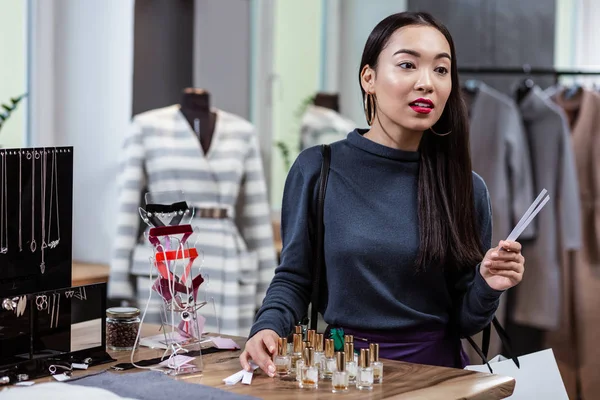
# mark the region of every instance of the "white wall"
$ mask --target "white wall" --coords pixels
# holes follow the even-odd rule
[[[340,101],[340,109],[341,113],[357,123],[361,127],[367,127],[358,79],[358,72],[364,46],[371,31],[381,20],[390,15],[407,10],[407,0],[342,0],[341,5],[341,54],[339,83]]]
[[[34,0],[35,15],[32,57],[31,96],[32,146],[74,146],[74,156],[73,261],[108,263],[116,213],[116,191],[115,182],[118,171],[118,158],[123,137],[128,128],[131,114],[133,59],[133,22],[134,0],[52,0]]]
[[[11,0],[2,2],[2,7],[0,11],[0,36],[3,40],[0,55],[0,104],[10,104],[10,98],[17,97],[27,91],[26,77],[27,65],[27,34],[26,30],[27,24],[27,0]],[[24,143],[27,99],[23,99],[16,110],[12,113],[9,120],[4,124],[0,131],[0,147],[22,147]]]

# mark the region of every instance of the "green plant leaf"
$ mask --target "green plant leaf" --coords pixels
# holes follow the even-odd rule
[[[7,114],[6,117],[4,114],[0,114],[0,120],[3,122],[8,118]]]
[[[15,106],[25,97],[26,97],[27,94],[24,94],[15,98],[12,98],[10,99]]]
[[[14,110],[8,106],[4,104],[3,104],[1,105],[3,109],[10,113],[10,112]]]

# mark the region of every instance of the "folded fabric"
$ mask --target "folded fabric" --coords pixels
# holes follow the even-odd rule
[[[160,372],[156,371],[146,371],[135,373],[122,373],[106,372],[90,376],[79,378],[73,378],[67,382],[71,385],[78,385],[90,387],[101,387],[121,396],[132,397],[139,400],[162,400],[174,397],[183,398],[201,398],[205,400],[254,400],[258,398],[238,394],[215,388],[199,384],[185,382],[171,378]]]
[[[136,400],[136,397],[122,397],[105,389],[94,387],[90,387],[75,385],[68,385],[67,383],[51,382],[49,383],[42,383],[27,387],[13,387],[0,391],[0,399],[5,400],[33,400],[44,399],[79,400],[83,399],[88,400]]]

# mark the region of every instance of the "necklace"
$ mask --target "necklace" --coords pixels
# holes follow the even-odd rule
[[[2,155],[2,192],[0,202],[0,212],[1,216],[0,225],[0,253],[5,254],[8,252],[8,240],[7,217],[7,193],[6,170],[6,164],[7,152],[5,151]]]
[[[22,152],[23,151],[19,150],[19,237],[18,239],[19,251],[22,252]]]
[[[45,262],[44,255],[47,245],[45,241],[45,214],[46,206],[45,208],[46,198],[46,188],[47,156],[47,152],[44,148],[40,169],[40,176],[41,184],[40,182],[41,198],[41,230],[42,234],[41,238],[42,242],[41,247],[41,259],[40,270],[43,275],[45,271]]]
[[[59,219],[58,196],[58,179],[56,165],[57,151],[55,147],[53,154],[52,162],[51,179],[50,206],[49,224],[48,231],[48,247],[55,248],[59,244],[60,240],[60,224]],[[57,240],[51,241],[52,229],[53,201],[54,196],[56,199],[56,207],[56,220],[57,224],[58,236]],[[54,188],[56,182],[56,190]]]
[[[30,245],[30,249],[33,254],[36,250],[35,233],[35,224],[34,226],[35,220],[35,159],[37,155],[37,151],[34,157],[33,151],[30,153],[28,153],[28,159],[31,155],[32,165],[32,180],[31,178],[32,186],[32,227],[31,231],[32,239]]]

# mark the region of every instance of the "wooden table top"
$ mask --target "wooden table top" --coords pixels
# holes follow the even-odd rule
[[[271,378],[258,369],[255,373],[251,385],[238,384],[231,386],[223,384],[223,379],[241,370],[238,358],[241,350],[203,355],[204,368],[202,374],[185,375],[173,378],[206,385],[237,393],[270,400],[313,399],[334,399],[341,395],[347,399],[445,399],[500,399],[508,397],[513,393],[515,382],[513,378],[465,370],[421,365],[389,360],[382,360],[384,364],[384,383],[375,385],[372,391],[360,391],[351,386],[349,392],[342,394],[332,394],[330,381],[320,381],[318,389],[300,389],[294,378]],[[141,347],[136,352],[134,361],[162,356],[164,350]],[[107,369],[114,364],[106,364],[89,368],[87,371],[76,371],[73,376],[78,376]],[[159,326],[148,324],[143,327],[142,337],[152,336],[159,333]],[[131,352],[109,352],[118,362],[129,362]],[[79,336],[89,336],[88,326],[81,329],[72,329],[73,339]],[[233,337],[237,344],[243,349],[246,338]],[[37,379],[38,383],[52,381],[51,377]],[[119,373],[130,373],[138,371],[134,369]],[[88,333],[78,336],[78,331]]]

